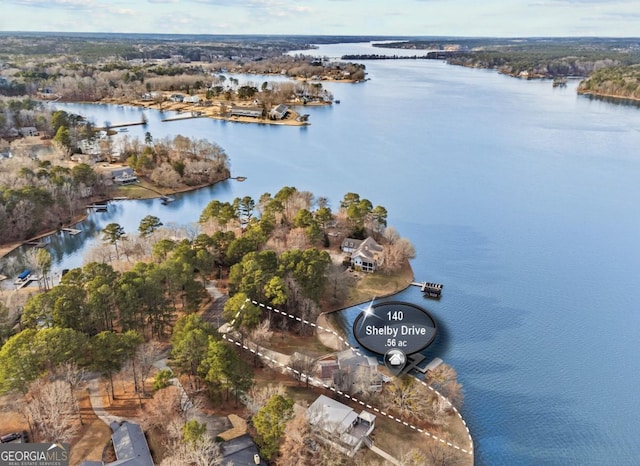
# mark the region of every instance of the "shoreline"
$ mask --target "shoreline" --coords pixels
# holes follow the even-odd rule
[[[626,96],[622,96],[620,95],[603,93],[598,91],[590,91],[582,90],[578,88],[577,92],[579,95],[583,95],[593,97],[607,99],[613,99],[621,101],[625,101],[625,100],[633,102],[640,102],[640,97]]]
[[[32,241],[36,241],[50,236],[59,232],[61,228],[66,228],[74,226],[88,218],[88,212],[89,208],[85,208],[85,213],[81,215],[76,216],[69,224],[65,224],[57,228],[44,231],[30,238],[15,241],[8,243],[0,244],[0,259],[2,259],[17,249]],[[92,203],[109,202],[113,202],[117,200],[126,200],[157,199],[164,195],[169,195],[193,191],[211,186],[232,179],[237,179],[242,177],[233,177],[229,176],[213,183],[194,186],[188,186],[174,189],[163,192],[156,191],[145,187],[149,192],[154,194],[147,197],[130,198],[124,199],[117,199],[117,195],[104,199],[93,200]]]
[[[351,307],[368,303],[370,301],[361,301],[354,304],[345,305],[339,308],[335,308],[322,312],[316,320],[316,325],[327,330],[327,332],[316,332],[316,338],[322,344],[336,351],[340,351],[344,350],[344,345],[348,337],[347,333],[344,328],[336,322],[335,313]],[[461,423],[460,428],[465,430],[470,446],[469,450],[470,464],[474,464],[475,460],[475,443],[466,422],[461,413],[451,402],[448,398],[437,391],[435,391],[439,397],[442,397],[449,405],[455,414],[447,425],[452,426],[457,422]],[[411,287],[411,282],[414,278],[413,271],[409,260],[399,275],[404,278],[408,269],[411,273],[411,278],[406,286],[397,286],[395,291],[391,292],[375,297],[374,299],[391,297]],[[422,380],[412,374],[408,374],[416,380]],[[423,380],[423,385],[427,386]],[[433,391],[431,387],[428,388]]]
[[[173,102],[165,101],[159,102],[138,100],[134,99],[133,100],[118,98],[107,98],[92,102],[83,102],[61,101],[67,103],[84,103],[110,105],[120,105],[153,110],[163,112],[167,111],[178,112],[177,116],[164,120],[164,122],[168,122],[194,118],[208,118],[222,121],[298,127],[311,125],[308,121],[300,120],[303,115],[291,108],[295,106],[331,105],[331,102],[321,103],[309,103],[304,105],[295,103],[285,103],[289,108],[289,114],[286,118],[278,120],[268,118],[258,117],[222,115],[220,113],[221,106],[233,105],[233,103],[229,103],[222,101],[213,101],[210,106],[204,106],[197,103]],[[132,123],[115,125],[112,127],[122,127],[143,124],[142,122],[136,122]],[[250,105],[235,105],[238,107],[243,107],[250,108]]]

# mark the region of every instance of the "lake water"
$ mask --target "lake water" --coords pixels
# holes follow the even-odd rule
[[[524,81],[481,70],[450,66],[438,61],[416,60],[365,61],[370,81],[356,85],[323,83],[341,103],[330,107],[308,107],[311,126],[304,128],[242,124],[203,119],[161,123],[159,113],[113,106],[65,105],[60,107],[92,117],[96,123],[138,121],[144,111],[154,138],[180,134],[217,141],[229,154],[233,176],[247,176],[245,183],[230,181],[192,193],[179,195],[176,202],[164,207],[156,200],[115,203],[107,214],[91,214],[83,234],[89,238],[108,222],[119,222],[128,231],[135,231],[142,216],[156,214],[164,223],[196,221],[208,200],[275,192],[286,185],[328,197],[334,210],[345,193],[354,191],[389,210],[389,223],[412,241],[418,253],[412,264],[417,279],[445,283],[441,301],[426,301],[415,287],[395,297],[426,307],[437,320],[441,332],[430,351],[456,368],[465,392],[464,415],[475,441],[477,465],[633,465],[640,459],[638,387],[640,383],[640,294],[640,217],[637,205],[640,195],[640,109],[576,96],[577,81],[555,90],[549,81]],[[60,267],[78,266],[91,241],[65,239],[56,254]],[[381,51],[365,45],[324,46],[314,53],[330,56]],[[145,129],[133,126],[128,134],[143,137]],[[358,311],[346,311],[345,322],[351,322]]]

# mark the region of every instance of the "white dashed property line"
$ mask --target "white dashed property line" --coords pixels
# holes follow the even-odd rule
[[[327,385],[308,375],[292,368],[270,357],[265,358],[269,360],[281,367],[300,376],[301,379],[305,377],[310,383],[317,382],[321,384],[323,388],[328,389],[346,398],[362,405],[366,405],[361,401],[343,392]],[[387,413],[374,408],[375,411],[395,421],[422,433],[422,430]],[[231,343],[257,355],[257,351],[231,338],[226,335],[222,335],[222,338]],[[473,454],[469,451],[455,446],[449,442],[428,432],[424,431],[425,434],[438,441],[451,447],[455,447],[461,451],[469,454]]]
[[[434,393],[440,398],[445,400],[454,411],[463,423],[467,432],[470,444],[469,450],[460,447],[432,434],[425,430],[416,427],[372,406],[352,397],[345,393],[318,381],[323,387],[360,404],[384,416],[403,424],[440,442],[468,454],[473,454],[473,441],[468,426],[457,409],[445,396],[422,380],[414,377],[418,381]],[[224,339],[254,353],[261,357],[265,357],[276,364],[305,378],[310,381],[316,381],[313,377],[306,375],[267,356],[263,356],[262,354],[223,335]],[[353,347],[341,336],[336,331],[327,329],[321,326],[306,320],[301,321],[306,324],[332,334],[336,336],[345,345],[359,355],[363,355],[357,349]],[[300,321],[301,319],[272,307],[248,298],[246,301],[258,306],[286,317]],[[231,326],[239,316],[245,305],[243,304],[231,323]]]

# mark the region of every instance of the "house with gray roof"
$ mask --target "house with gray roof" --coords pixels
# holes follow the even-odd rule
[[[381,390],[385,378],[378,370],[379,364],[376,358],[371,356],[365,356],[351,349],[347,349],[336,354],[337,369],[333,373],[333,385],[340,390],[353,394],[365,392],[376,392]]]
[[[329,444],[352,457],[362,445],[374,429],[376,416],[366,411],[361,411],[359,415],[350,407],[324,395],[320,395],[307,410],[307,415],[314,434],[319,440]]]
[[[284,119],[289,112],[289,110],[287,106],[283,104],[282,104],[275,106],[270,110],[268,115],[270,119],[275,120],[280,120]]]
[[[112,436],[112,440],[117,460],[106,464],[101,461],[85,461],[79,466],[155,466],[146,440],[145,435],[140,425],[126,421],[120,423],[113,422],[110,426],[113,432]]]
[[[221,451],[223,458],[223,464],[233,466],[253,466],[257,465],[262,466],[267,466],[267,463],[261,459],[256,445],[253,440],[247,433],[231,440],[223,442],[221,445]]]
[[[112,440],[116,455],[117,461],[108,464],[107,466],[154,466],[150,451],[143,431],[140,425],[126,421],[119,425],[114,422],[111,426],[114,431],[112,435]]]
[[[384,258],[384,247],[379,245],[373,238],[369,237],[364,240],[358,240],[350,238],[346,238],[341,245],[343,252],[350,254],[350,262],[352,267],[356,270],[367,272],[374,272],[382,266]]]
[[[120,184],[128,184],[138,182],[138,178],[134,173],[133,169],[129,167],[125,167],[121,168],[115,169],[111,171],[111,177],[114,182]]]
[[[233,106],[231,109],[231,116],[240,116],[257,118],[261,118],[263,114],[263,109],[260,107],[251,107]]]
[[[23,137],[33,136],[37,136],[40,134],[39,133],[36,127],[30,126],[32,127],[21,127],[19,131],[20,133]]]

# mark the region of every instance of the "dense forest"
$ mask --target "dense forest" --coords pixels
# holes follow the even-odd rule
[[[632,66],[606,68],[598,70],[590,75],[587,79],[581,82],[578,89],[578,93],[621,97],[631,99],[640,99],[640,66],[636,65]]]
[[[34,95],[44,99],[94,101],[106,98],[139,98],[145,93],[160,91],[180,91],[189,94],[210,91],[218,95],[225,91],[227,100],[236,95],[242,99],[230,80],[216,92],[216,87],[226,83],[218,77],[226,72],[286,76],[297,79],[362,81],[365,77],[365,67],[360,64],[319,60],[303,55],[285,55],[288,50],[308,47],[295,40],[261,38],[254,42],[231,38],[209,42],[192,42],[182,37],[178,40],[162,40],[144,36],[136,43],[116,35],[86,37],[46,35],[0,35],[0,96]],[[285,103],[293,94],[289,92],[276,103]],[[271,83],[268,90],[276,91],[277,84]]]
[[[515,38],[511,39],[485,38],[466,39],[462,38],[413,40],[388,44],[378,44],[377,47],[417,50],[440,50],[455,51],[447,59],[447,63],[472,67],[495,69],[502,73],[514,76],[529,77],[587,76],[597,69],[614,66],[640,63],[640,41],[636,39],[561,38]]]

